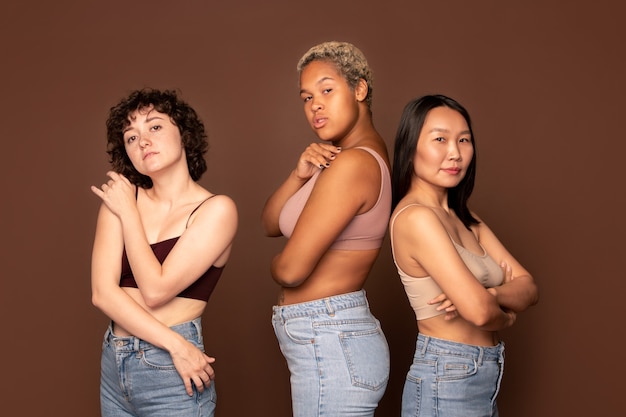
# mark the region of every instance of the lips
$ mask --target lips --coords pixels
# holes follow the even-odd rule
[[[326,124],[328,119],[324,117],[315,117],[313,120],[313,127],[317,129],[321,128],[322,127]]]
[[[443,171],[452,175],[454,175],[458,174],[461,170],[461,168],[456,167],[452,167],[450,168],[446,168],[442,169]]]
[[[144,160],[153,155],[155,155],[158,153],[156,152],[148,152],[143,155],[143,160]]]

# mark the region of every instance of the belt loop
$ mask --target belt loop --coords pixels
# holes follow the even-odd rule
[[[484,349],[483,347],[479,347],[479,354],[477,360],[477,362],[478,366],[482,366],[483,361],[484,357]]]
[[[135,352],[138,352],[140,349],[140,339],[137,337],[133,337],[133,348]]]
[[[330,299],[331,298],[325,298],[324,300],[326,305],[327,311],[328,313],[331,317],[335,315],[335,312],[331,304]]]
[[[202,333],[201,322],[199,318],[197,318],[191,321],[196,331],[197,340],[198,339],[200,339],[202,335]]]
[[[428,336],[424,336],[423,339],[423,346],[420,352],[422,357],[424,356],[428,345],[430,340],[430,337]]]

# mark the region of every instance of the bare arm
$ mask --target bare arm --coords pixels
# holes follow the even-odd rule
[[[176,368],[182,379],[189,395],[193,394],[192,383],[196,385],[200,391],[215,376],[210,363],[214,363],[214,358],[210,358],[178,334],[167,327],[156,319],[119,287],[123,243],[121,225],[118,218],[103,204],[99,213],[92,255],[91,278],[93,304],[112,320],[130,333],[159,347],[168,351],[172,356]]]
[[[279,228],[278,219],[283,206],[290,197],[302,187],[307,180],[313,176],[315,172],[330,166],[330,163],[341,150],[334,146],[322,143],[313,143],[307,147],[298,160],[296,168],[291,172],[283,184],[268,198],[262,212],[262,224],[267,236],[274,237],[282,235]]]
[[[396,218],[394,229],[394,240],[397,252],[399,247],[404,247],[403,251],[431,277],[454,306],[460,316],[482,330],[495,331],[511,326],[515,320],[515,313],[502,310],[494,296],[490,294],[476,279],[468,269],[459,255],[445,228],[438,217],[431,209],[420,206],[415,206],[407,209]]]
[[[538,289],[531,274],[512,256],[487,225],[482,222],[474,228],[480,242],[490,256],[495,260],[507,266],[510,270],[511,279],[505,281],[502,285],[493,288],[493,292],[498,302],[501,306],[516,312],[520,312],[537,303],[539,298]]]
[[[321,173],[295,227],[292,235],[281,252],[273,260],[271,266],[272,274],[276,282],[283,286],[290,287],[298,286],[307,279],[328,249],[353,218],[360,212],[369,209],[377,200],[380,187],[380,170],[376,161],[371,155],[361,150],[345,150],[333,163],[331,167]]]
[[[112,180],[101,192],[94,191],[120,219],[124,244],[135,279],[146,305],[152,308],[160,307],[170,301],[191,284],[222,257],[227,257],[237,229],[237,212],[235,204],[229,197],[221,195],[213,197],[199,208],[194,218],[177,242],[162,264],[158,261],[148,243],[134,199],[134,189],[127,179],[118,174],[108,173]]]

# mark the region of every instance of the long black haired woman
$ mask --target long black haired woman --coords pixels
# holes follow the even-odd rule
[[[404,109],[396,136],[392,179],[394,211],[390,223],[390,233],[394,260],[416,318],[419,333],[413,361],[407,376],[403,393],[402,416],[476,417],[483,416],[497,416],[496,400],[504,367],[504,345],[496,332],[515,323],[517,314],[537,302],[538,292],[532,276],[507,250],[485,223],[466,206],[473,188],[476,171],[476,143],[468,113],[456,100],[440,95],[428,95],[409,102]]]

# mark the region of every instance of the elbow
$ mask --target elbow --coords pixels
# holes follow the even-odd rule
[[[539,292],[536,286],[535,286],[529,297],[530,299],[529,306],[533,306],[537,304],[539,301]]]
[[[267,214],[265,208],[261,218],[261,224],[264,232],[267,237],[275,237],[282,236],[279,225],[278,221],[268,213]]]
[[[149,309],[155,309],[160,307],[164,305],[173,298],[165,295],[167,294],[159,293],[151,293],[147,294],[142,291],[142,297],[145,304]]]
[[[275,282],[283,287],[291,288],[296,287],[303,283],[307,277],[302,277],[295,274],[291,274],[287,272],[280,272],[272,271],[272,276]]]
[[[102,298],[97,291],[92,291],[92,295],[91,300],[93,306],[99,309],[102,309],[102,303],[103,305]]]
[[[490,325],[501,313],[499,306],[495,305],[491,305],[487,303],[482,303],[479,305],[472,309],[471,313],[463,317],[469,322],[476,327],[483,328]]]
[[[272,261],[271,273],[275,282],[283,287],[291,288],[301,285],[306,279],[308,275],[298,270],[300,268],[294,268],[294,265],[290,265],[280,260],[280,254]]]
[[[278,237],[282,236],[282,232],[280,230],[278,226],[266,221],[262,221],[262,226],[266,237]]]

